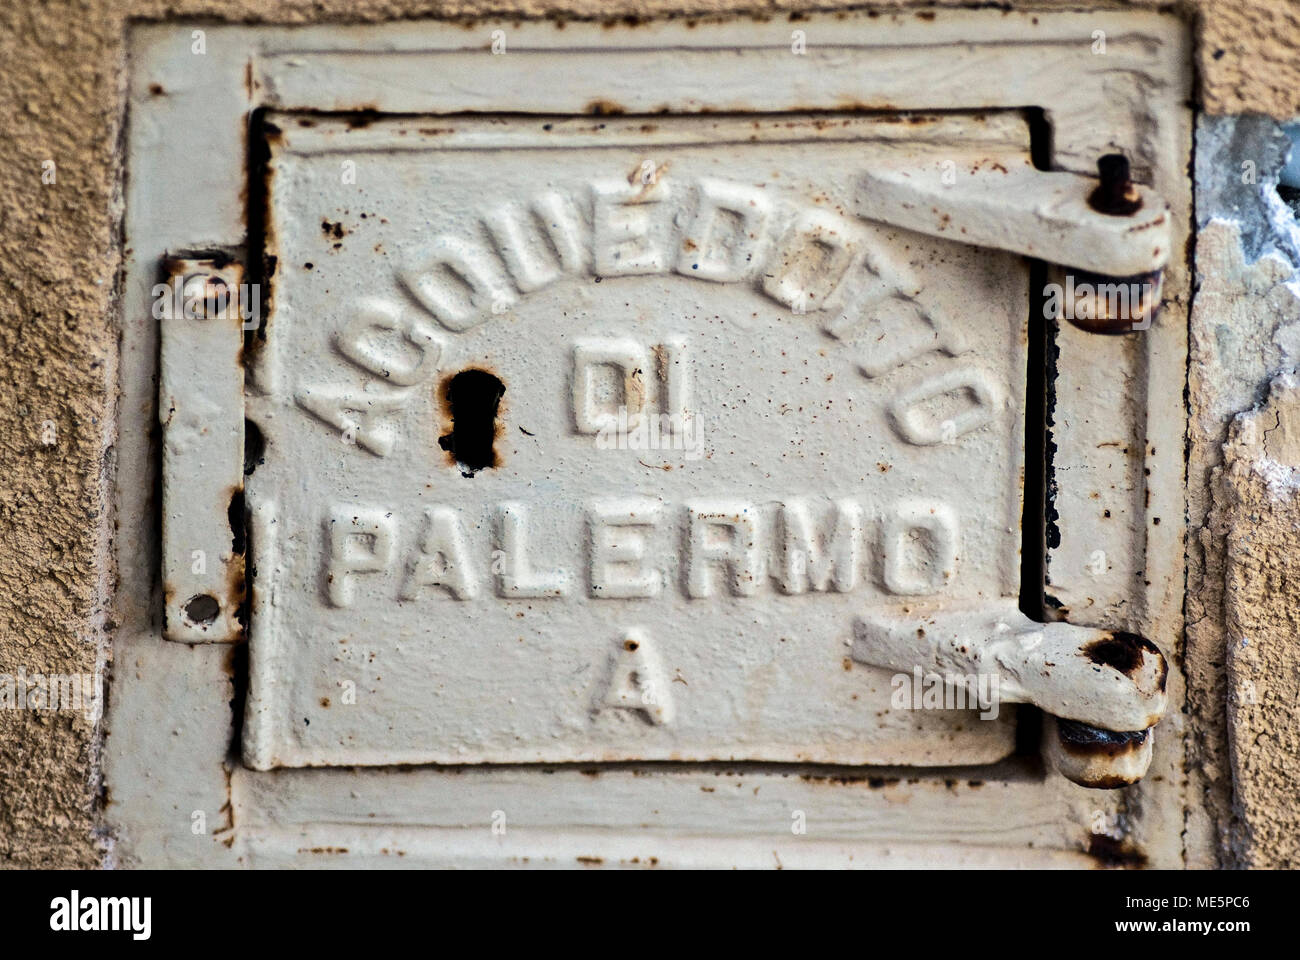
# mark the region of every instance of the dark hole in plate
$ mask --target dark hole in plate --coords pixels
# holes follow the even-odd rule
[[[498,460],[494,447],[497,431],[497,415],[505,387],[501,379],[486,371],[470,368],[457,374],[444,384],[444,398],[449,411],[452,427],[451,432],[439,438],[439,447],[448,452],[461,470],[463,476],[472,477],[480,470],[497,466]]]
[[[220,609],[218,601],[209,594],[193,596],[186,604],[184,608],[185,615],[191,622],[201,625],[212,623],[218,616]]]

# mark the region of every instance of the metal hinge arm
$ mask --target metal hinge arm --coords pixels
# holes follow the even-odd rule
[[[1159,649],[1149,641],[1129,633],[1066,624],[1034,622],[1009,603],[1002,609],[977,608],[921,614],[914,610],[905,615],[868,614],[855,620],[853,658],[863,663],[907,673],[915,671],[946,686],[962,687],[968,696],[995,697],[999,702],[1034,704],[1059,721],[1050,732],[1049,756],[1065,776],[1085,786],[1114,787],[1137,781],[1151,760],[1152,728],[1165,713],[1167,664]]]

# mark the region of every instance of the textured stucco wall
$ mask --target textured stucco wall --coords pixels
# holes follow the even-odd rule
[[[0,282],[0,672],[93,673],[111,650],[111,576],[107,556],[114,521],[105,508],[112,478],[120,169],[119,139],[123,118],[124,39],[130,19],[194,18],[283,22],[364,21],[420,16],[511,15],[585,17],[746,11],[766,14],[867,4],[815,3],[739,3],[726,0],[503,0],[446,4],[424,0],[334,0],[205,2],[201,0],[53,0],[44,4],[11,3],[0,10]],[[96,724],[76,714],[0,709],[0,865],[94,865],[102,855],[95,834]],[[1178,7],[1198,25],[1201,105],[1211,112],[1257,112],[1284,118],[1300,112],[1300,17],[1286,0],[1215,1]],[[1214,683],[1215,650],[1203,649],[1207,682],[1197,707],[1225,745],[1223,690]],[[1278,781],[1243,770],[1266,806]],[[1078,9],[1088,4],[1071,1],[1010,4],[1024,9]],[[1221,805],[1227,802],[1225,766],[1208,771]],[[1103,6],[1168,6],[1154,1]],[[880,8],[927,4],[881,3]]]
[[[1294,387],[1282,388],[1300,363],[1300,287],[1295,283],[1300,254],[1300,232],[1293,210],[1278,197],[1276,180],[1291,145],[1274,122],[1263,116],[1201,118],[1196,137],[1197,283],[1191,325],[1191,344],[1188,497],[1190,519],[1187,618],[1189,698],[1201,721],[1194,754],[1197,772],[1204,775],[1205,806],[1215,816],[1222,860],[1236,865],[1300,867],[1300,804],[1295,779],[1300,768],[1300,716],[1295,707],[1300,667],[1294,627],[1292,569],[1298,548],[1290,472],[1300,461],[1294,440],[1297,399]]]
[[[1300,543],[1300,382],[1289,372],[1274,380],[1267,402],[1234,423],[1223,466],[1215,471],[1216,501],[1213,530],[1226,543],[1225,622],[1230,756],[1235,792],[1229,852],[1234,863],[1250,867],[1293,869],[1300,865],[1300,834],[1297,804],[1300,793],[1300,728],[1295,707],[1300,698],[1300,672],[1295,667],[1294,638],[1300,628],[1300,574],[1294,562]]]

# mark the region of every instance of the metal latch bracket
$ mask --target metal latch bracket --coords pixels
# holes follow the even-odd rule
[[[162,569],[164,600],[164,636],[169,640],[191,643],[234,642],[243,638],[242,610],[245,596],[245,540],[243,507],[244,409],[243,327],[248,311],[240,263],[215,258],[169,258],[164,261],[165,281],[154,287],[154,313],[160,324],[159,418],[162,429]]]

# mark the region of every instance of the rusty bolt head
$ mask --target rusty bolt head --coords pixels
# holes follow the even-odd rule
[[[226,317],[230,306],[232,293],[229,286],[221,276],[201,272],[185,276],[182,282],[186,302],[192,307],[195,313],[194,319],[220,319]]]
[[[240,287],[243,277],[242,265],[227,258],[188,258],[176,257],[165,259],[163,265],[169,285],[176,291],[169,307],[169,316],[174,314],[176,319],[202,320],[241,319]]]
[[[1128,217],[1142,208],[1142,199],[1136,186],[1131,182],[1129,161],[1123,154],[1109,154],[1099,158],[1098,167],[1100,182],[1089,198],[1089,204],[1094,210],[1107,215]]]

